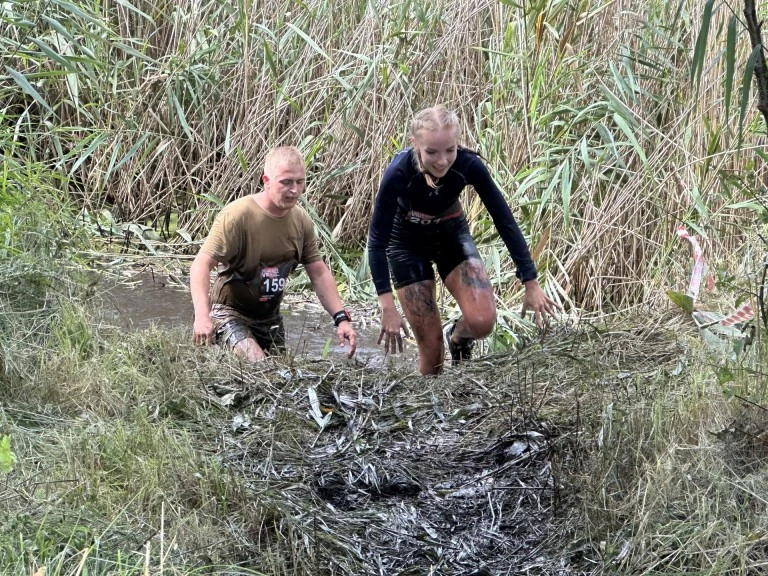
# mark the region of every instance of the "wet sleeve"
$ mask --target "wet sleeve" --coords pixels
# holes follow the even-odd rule
[[[217,215],[206,239],[201,247],[201,251],[212,257],[216,261],[222,263],[228,263],[235,257],[239,250],[239,244],[238,240],[240,236],[237,229],[237,220],[231,215],[229,210],[224,209]]]
[[[303,228],[303,240],[301,260],[302,265],[310,264],[314,262],[322,259],[315,232],[314,224],[308,214],[305,213],[302,218]]]
[[[391,163],[383,175],[375,202],[368,235],[368,257],[371,274],[377,294],[381,295],[392,291],[390,275],[386,252],[389,243],[397,208],[397,199],[398,193],[405,185],[405,178],[397,164]]]
[[[468,178],[469,183],[473,185],[489,213],[517,268],[516,275],[522,282],[537,278],[537,271],[524,237],[515,219],[500,190],[493,180],[486,166],[479,157],[475,157],[471,163]]]

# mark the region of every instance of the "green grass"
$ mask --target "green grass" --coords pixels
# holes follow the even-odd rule
[[[12,471],[0,474],[0,572],[28,575],[45,566],[48,574],[363,574],[406,570],[424,574],[431,562],[444,574],[463,574],[480,560],[494,571],[504,566],[521,570],[538,558],[541,574],[566,565],[573,573],[658,574],[666,573],[751,574],[762,569],[765,516],[766,391],[762,370],[763,343],[733,361],[707,350],[681,313],[572,328],[562,326],[549,336],[530,339],[515,353],[489,353],[466,367],[429,380],[407,371],[381,371],[329,360],[277,362],[251,367],[216,349],[193,347],[186,332],[155,328],[126,334],[96,320],[90,311],[87,287],[69,279],[67,299],[55,298],[57,287],[46,287],[47,308],[33,308],[28,319],[9,322],[20,302],[5,305],[0,314],[6,364],[0,383],[0,436],[8,435],[16,458]],[[547,442],[519,461],[500,460],[503,448],[534,430]],[[311,388],[332,416],[322,428],[311,415]],[[469,563],[462,563],[454,550],[454,530],[468,546]],[[491,478],[494,491],[473,497],[479,478]],[[733,380],[719,385],[716,370],[726,362]],[[490,534],[499,541],[493,551],[475,547]],[[239,415],[249,422],[245,428],[232,426]],[[417,483],[420,495],[401,491]]]

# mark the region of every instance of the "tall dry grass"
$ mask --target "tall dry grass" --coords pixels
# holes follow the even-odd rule
[[[277,144],[300,144],[309,162],[312,181],[306,199],[341,244],[362,246],[380,175],[393,152],[407,144],[407,121],[416,109],[442,101],[462,114],[466,145],[481,150],[506,193],[550,280],[577,305],[622,307],[653,298],[661,281],[681,274],[680,259],[673,259],[674,227],[684,221],[705,235],[713,259],[728,259],[740,246],[753,215],[727,209],[728,204],[750,198],[764,174],[750,151],[736,153],[739,100],[738,81],[750,49],[741,26],[733,54],[738,84],[724,102],[728,5],[715,3],[705,52],[695,53],[706,1],[659,2],[543,0],[523,5],[504,1],[377,2],[316,0],[303,4],[280,0],[229,3],[221,0],[179,2],[6,1],[0,26],[7,74],[2,78],[3,117],[16,125],[16,140],[29,146],[12,152],[48,162],[69,177],[69,189],[90,212],[109,207],[123,220],[161,222],[177,212],[179,227],[199,237],[220,204],[256,188],[265,151]],[[467,197],[467,207],[503,295],[510,294],[510,265],[478,201]],[[760,146],[756,115],[747,114],[744,146]],[[700,85],[690,80],[695,59],[702,61]]]

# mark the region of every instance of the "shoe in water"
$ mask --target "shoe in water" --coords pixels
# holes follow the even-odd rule
[[[475,339],[471,338],[465,339],[459,343],[455,343],[452,339],[452,335],[456,324],[453,320],[443,325],[443,334],[446,347],[450,353],[452,362],[451,363],[452,366],[457,366],[463,361],[470,360],[472,356],[472,350],[475,344]]]

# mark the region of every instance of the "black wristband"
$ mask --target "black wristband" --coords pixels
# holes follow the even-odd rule
[[[350,322],[352,321],[351,317],[348,312],[344,309],[332,314],[333,322],[337,328],[341,322],[346,321]]]

